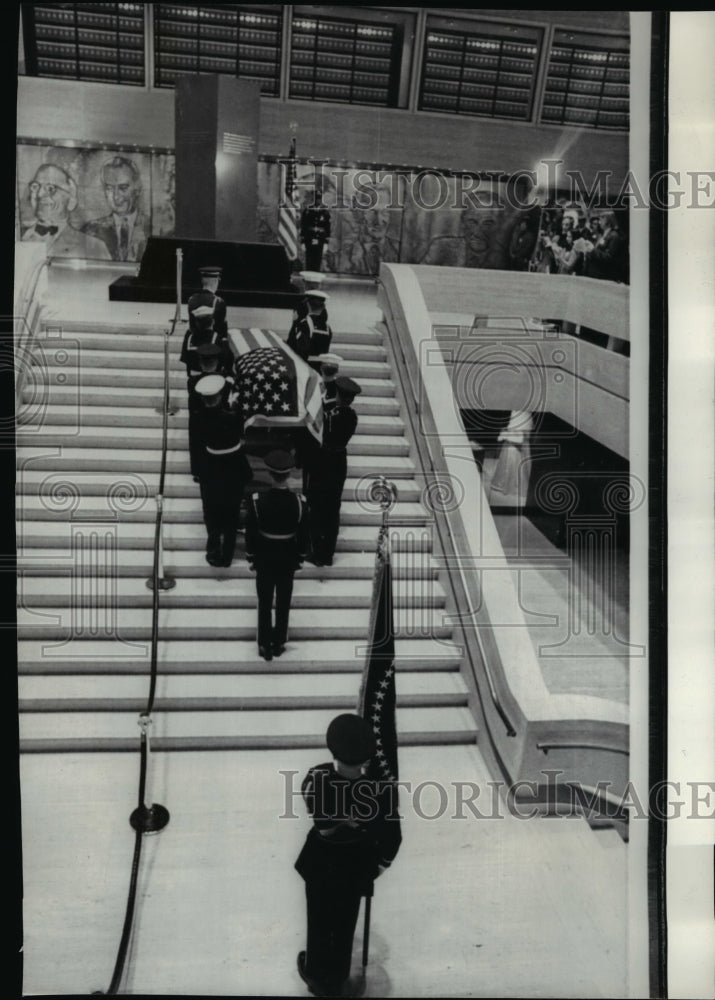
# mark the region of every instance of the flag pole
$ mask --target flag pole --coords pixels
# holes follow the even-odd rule
[[[385,551],[389,552],[389,520],[390,512],[396,503],[398,492],[394,483],[387,480],[384,476],[379,476],[371,485],[368,496],[369,500],[380,505],[382,518],[378,539],[376,558],[376,569],[385,557]],[[365,896],[362,961],[362,976],[365,977],[369,958],[369,948],[371,913],[371,906],[375,882],[371,882],[369,891]],[[374,617],[376,613],[377,587],[374,585],[371,613],[370,635],[373,631]],[[360,703],[363,699],[363,691],[361,691]],[[375,582],[379,579],[376,571]]]

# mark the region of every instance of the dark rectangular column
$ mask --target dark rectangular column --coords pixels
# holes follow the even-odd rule
[[[177,78],[175,93],[176,206],[176,236],[188,238],[248,242],[256,240],[257,153],[260,107],[260,87],[258,83],[221,75],[188,75]]]

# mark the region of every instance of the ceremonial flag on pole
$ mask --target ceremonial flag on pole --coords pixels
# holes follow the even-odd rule
[[[380,532],[376,557],[367,652],[358,702],[357,713],[370,722],[375,733],[377,748],[368,777],[384,782],[395,782],[398,778],[398,748],[396,720],[395,648],[392,579],[389,538],[387,527],[383,526]]]
[[[322,440],[323,413],[320,377],[272,330],[255,329],[229,329],[229,339],[236,359],[235,366],[236,390],[238,394],[237,404],[243,415],[245,426],[280,427],[306,427],[318,441]]]
[[[391,564],[388,528],[386,518],[379,535],[374,578],[367,653],[356,712],[371,723],[375,735],[377,748],[364,777],[375,783],[377,812],[374,818],[382,865],[388,867],[400,848],[402,837],[398,801],[398,745],[396,723],[395,647]],[[366,900],[363,960],[363,966],[367,965],[370,913],[370,891]]]
[[[279,204],[279,211],[278,230],[279,238],[285,249],[289,260],[294,261],[298,256],[298,208],[295,201],[296,162],[296,140],[293,136],[291,143],[289,159],[284,165],[284,187]]]

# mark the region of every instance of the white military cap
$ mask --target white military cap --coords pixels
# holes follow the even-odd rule
[[[323,283],[324,275],[319,272],[309,271],[300,271],[299,275],[304,281],[319,285]]]
[[[206,305],[202,305],[192,310],[192,315],[198,318],[203,318],[214,315],[214,307]]]
[[[200,396],[212,396],[220,393],[224,386],[226,381],[225,376],[211,374],[203,377],[196,383],[195,390]]]
[[[307,359],[309,363],[318,363],[325,366],[333,366],[336,370],[343,359],[336,354],[328,353],[322,353],[324,354],[310,355]]]
[[[319,289],[307,289],[304,294],[306,298],[319,300],[326,301],[329,299],[329,294]]]

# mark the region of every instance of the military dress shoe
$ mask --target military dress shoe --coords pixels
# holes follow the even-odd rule
[[[286,649],[286,645],[283,643],[276,643],[274,642],[272,646],[272,652],[275,657],[280,657],[284,653]]]
[[[258,647],[259,654],[263,659],[267,661],[271,661],[273,657],[273,653],[271,648],[262,646]]]
[[[299,974],[306,985],[309,992],[316,997],[327,997],[335,995],[323,984],[309,976],[305,971],[306,955],[306,951],[302,951],[298,954],[297,961],[297,966]]]

